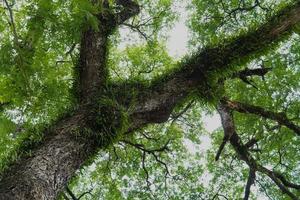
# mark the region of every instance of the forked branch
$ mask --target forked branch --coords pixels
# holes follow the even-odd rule
[[[227,104],[221,101],[221,103],[220,101],[221,106],[228,108],[220,111],[219,112],[222,120],[222,124],[224,131],[231,131],[231,133],[224,133],[227,134],[231,135],[230,140],[230,142],[236,152],[241,160],[245,161],[251,170],[260,172],[265,175],[272,179],[274,183],[278,186],[280,190],[294,200],[299,200],[299,199],[296,195],[291,192],[289,188],[293,188],[294,189],[298,187],[298,185],[290,183],[284,178],[283,178],[275,172],[266,168],[259,164],[257,162],[251,155],[248,151],[247,147],[244,145],[240,137],[237,133],[236,130],[231,128],[231,124],[235,123],[229,111],[230,109]]]

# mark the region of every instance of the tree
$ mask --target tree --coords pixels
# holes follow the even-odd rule
[[[115,160],[129,148],[127,157],[136,158],[123,174],[128,175],[138,168],[143,169],[140,177],[146,180],[148,193],[143,190],[128,191],[128,198],[150,198],[161,193],[175,199],[183,198],[177,191],[187,192],[190,199],[249,198],[254,183],[271,198],[298,200],[300,195],[299,170],[299,71],[297,67],[299,63],[299,41],[300,1],[289,2],[231,1],[227,2],[191,1],[194,10],[190,25],[194,35],[191,45],[203,44],[199,50],[177,63],[167,54],[161,41],[163,29],[169,26],[176,17],[171,9],[172,1],[142,1],[136,2],[131,0],[99,1],[80,0],[62,1],[39,0],[18,2],[3,0],[1,11],[1,66],[0,89],[2,140],[3,148],[1,157],[2,173],[0,185],[0,199],[56,199],[80,167],[92,161],[101,148],[113,152]],[[218,110],[224,131],[218,130],[213,140],[213,147],[209,155],[216,154],[216,161],[208,160],[205,166],[215,175],[211,182],[211,190],[206,193],[203,185],[192,187],[188,181],[198,181],[203,168],[192,166],[189,171],[182,166],[172,170],[164,160],[173,160],[163,153],[171,149],[176,151],[175,160],[185,159],[188,153],[183,149],[182,138],[185,133],[194,143],[198,139],[196,124],[199,107]],[[125,26],[140,34],[147,42],[140,46],[134,46],[118,52],[115,46],[118,42],[118,29]],[[109,184],[107,199],[120,199],[122,195],[113,179],[102,179]],[[185,183],[172,193],[166,193],[167,178],[172,175],[173,180],[179,179]],[[159,176],[154,182],[165,182],[165,188],[156,186],[157,194],[151,194],[151,173],[162,172],[166,176]],[[226,174],[227,179],[219,179],[224,171],[239,174],[242,179],[238,180]],[[92,191],[86,191],[76,196],[67,186],[66,191],[74,199],[79,199]],[[169,121],[166,126],[145,126]],[[246,178],[248,180],[244,189],[239,183]],[[286,41],[288,53],[280,49]],[[108,167],[111,160],[103,157]],[[151,157],[151,168],[147,167],[149,157]],[[194,121],[190,127],[185,124],[190,120]],[[130,76],[126,80],[118,75]],[[103,174],[109,172],[101,169]]]

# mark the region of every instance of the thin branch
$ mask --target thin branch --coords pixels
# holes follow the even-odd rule
[[[160,140],[157,138],[156,138],[149,136],[147,132],[142,131],[141,134],[142,136],[148,140],[152,140],[157,142],[158,141]]]
[[[91,193],[94,188],[91,188],[90,190],[81,194],[78,198],[78,200],[79,200],[85,196],[85,195],[90,194],[88,195],[93,196],[92,193]]]
[[[253,138],[249,140],[245,145],[245,147],[249,149],[250,148],[256,144],[257,144],[258,140],[255,138]]]
[[[169,140],[161,147],[157,149],[146,149],[143,144],[133,143],[127,140],[121,140],[121,142],[128,144],[138,149],[147,153],[150,153],[151,154],[155,152],[162,152],[167,151],[169,150],[168,145],[169,144],[171,140]]]
[[[255,179],[255,170],[254,170],[250,168],[249,173],[249,174],[247,182],[245,189],[245,191],[244,200],[248,200],[250,196],[251,191],[251,187],[254,183]]]
[[[128,144],[134,147],[143,152],[142,156],[142,166],[144,170],[146,173],[147,179],[149,177],[148,172],[145,167],[145,161],[146,153],[147,153],[153,156],[157,162],[163,166],[164,166],[165,170],[165,180],[169,174],[170,176],[170,173],[168,167],[166,163],[159,159],[158,155],[155,154],[158,152],[163,152],[169,150],[168,147],[167,147],[170,141],[169,139],[162,147],[161,147],[157,149],[146,149],[144,145],[142,144],[133,143],[129,141],[125,140],[121,140],[126,144]],[[149,181],[147,180],[147,184]]]
[[[65,53],[66,57],[68,55],[71,55],[75,49],[77,44],[78,43],[73,43],[69,50]]]
[[[11,27],[13,32],[15,44],[18,45],[19,45],[18,41],[20,40],[17,38],[19,38],[17,33],[15,24],[14,19],[13,12],[11,6],[13,6],[9,4],[7,0],[4,0],[4,2],[9,13],[9,24]]]
[[[63,192],[62,191],[62,195],[65,200],[70,200],[67,195]]]
[[[143,32],[140,28],[141,27],[132,24],[126,23],[121,24],[125,26],[126,26],[133,30],[133,31],[137,31],[147,42],[149,39],[149,38],[146,33]]]
[[[263,68],[249,69],[247,68],[243,70],[238,72],[234,73],[231,78],[238,78],[242,80],[245,83],[250,85],[256,89],[258,89],[254,84],[252,80],[248,78],[254,76],[258,76],[262,77],[263,80],[265,75],[266,74],[273,68]]]
[[[266,75],[268,72],[272,70],[272,68],[261,68],[249,69],[247,68],[243,70],[235,73],[232,76],[232,78],[249,77],[254,76],[258,76],[262,77]]]
[[[78,200],[76,196],[74,194],[69,188],[70,187],[66,186],[66,190],[69,195],[71,196],[72,200]]]
[[[272,200],[274,199],[270,197],[267,191],[267,190],[263,184],[258,180],[255,181],[258,183],[260,187],[263,191],[266,196],[271,200]]]
[[[193,100],[191,100],[179,113],[175,113],[171,115],[172,122],[170,123],[173,123],[180,117],[185,113],[193,106],[195,101]]]
[[[151,182],[149,180],[149,173],[145,165],[146,153],[147,152],[143,151],[142,156],[142,167],[146,175],[146,181],[148,190],[150,190],[151,192],[150,185],[151,187]]]

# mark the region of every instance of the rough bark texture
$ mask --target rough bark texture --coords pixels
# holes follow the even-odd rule
[[[95,151],[96,147],[92,141],[86,142],[82,139],[75,137],[74,131],[78,130],[78,127],[85,127],[85,115],[82,113],[78,113],[73,116],[58,123],[52,132],[52,133],[47,136],[38,149],[34,150],[33,155],[29,157],[19,160],[7,173],[0,183],[0,199],[6,200],[13,199],[56,199],[58,191],[64,187],[66,182],[90,155]]]
[[[139,7],[131,1],[120,1],[116,2],[125,8],[113,16],[98,16],[102,27],[110,27],[105,31],[94,31],[90,29],[83,34],[82,39],[79,72],[79,87],[82,103],[75,114],[59,122],[49,133],[45,133],[45,139],[39,146],[33,149],[30,157],[22,158],[7,171],[0,182],[0,199],[7,200],[12,199],[16,200],[21,199],[37,200],[46,199],[55,199],[65,186],[74,173],[90,156],[94,155],[97,149],[103,147],[100,143],[95,141],[97,137],[74,137],[74,131],[89,128],[92,120],[93,122],[99,113],[92,109],[96,106],[95,96],[105,82],[106,70],[105,64],[107,51],[106,47],[108,34],[119,24],[139,12]],[[243,59],[256,52],[267,48],[272,43],[280,41],[282,37],[290,33],[293,26],[300,21],[300,2],[290,8],[284,9],[279,15],[275,16],[258,29],[229,43],[202,51],[182,65],[176,72],[166,75],[161,79],[146,87],[139,84],[129,86],[138,90],[135,107],[130,114],[131,125],[127,132],[132,131],[149,123],[159,123],[167,120],[173,108],[190,94],[193,89],[200,87],[205,90],[209,73],[219,69],[225,69],[238,59]],[[241,145],[238,136],[234,134],[230,139],[231,144],[235,146],[240,155],[249,165],[253,164],[245,147]],[[124,94],[124,87],[116,85],[115,92]],[[204,95],[207,91],[201,91]]]
[[[107,45],[107,33],[104,31],[97,32],[91,28],[83,33],[82,36],[80,56],[79,71],[79,89],[80,93],[81,101],[89,101],[93,99],[98,91],[104,83],[107,75],[106,65]],[[91,103],[90,101],[85,103]]]

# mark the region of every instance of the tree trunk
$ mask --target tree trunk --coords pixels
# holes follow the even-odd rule
[[[0,183],[0,200],[10,200],[26,199],[30,200],[55,199],[64,188],[77,169],[87,160],[96,153],[98,148],[103,147],[103,143],[97,141],[97,135],[87,136],[76,134],[91,128],[99,111],[93,109],[98,106],[96,97],[106,83],[106,47],[108,34],[119,24],[139,12],[138,6],[130,0],[124,1],[118,0],[119,4],[130,9],[124,9],[115,16],[103,16],[99,18],[102,23],[100,27],[110,27],[103,33],[99,33],[89,30],[82,37],[79,73],[79,92],[81,96],[79,108],[75,114],[58,122],[49,133],[45,133],[45,137],[39,146],[32,150],[31,156],[22,158],[5,172]],[[294,7],[287,8],[259,28],[230,42],[200,52],[192,57],[175,71],[162,77],[149,86],[144,86],[140,83],[130,85],[136,92],[138,96],[132,97],[136,103],[130,113],[130,126],[126,132],[130,132],[144,125],[151,123],[160,123],[167,120],[173,108],[181,102],[193,91],[197,89],[204,96],[213,92],[208,84],[211,79],[210,75],[228,69],[232,63],[247,59],[250,55],[269,48],[272,43],[279,41],[290,32],[300,20],[300,4],[298,0]],[[124,94],[124,84],[116,84],[112,91],[116,94]],[[97,128],[101,128],[105,124],[97,124]],[[108,133],[111,137],[116,133]],[[221,73],[218,78],[223,78]],[[97,131],[93,126],[92,131]],[[113,121],[109,123],[119,124]],[[107,116],[113,119],[114,116]]]
[[[36,199],[40,200],[45,199],[55,199],[59,193],[65,186],[68,180],[73,176],[75,171],[92,155],[95,153],[98,146],[95,141],[84,137],[76,137],[76,133],[80,128],[85,126],[85,121],[86,117],[84,113],[78,113],[73,116],[60,121],[52,131],[47,136],[38,148],[34,149],[31,156],[22,159],[10,169],[0,183],[0,199],[7,200],[22,200],[26,199],[31,200]]]

